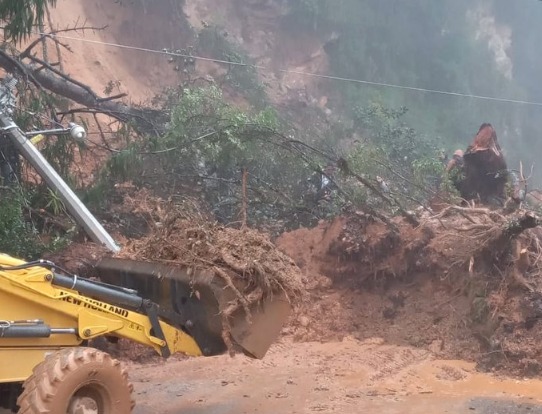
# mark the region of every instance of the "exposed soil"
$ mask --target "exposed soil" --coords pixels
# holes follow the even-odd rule
[[[186,358],[172,357],[166,361],[155,358],[142,359],[136,355],[134,361],[122,361],[128,368],[136,402],[134,414],[211,414],[340,413],[425,414],[429,412],[437,414],[542,414],[542,381],[509,379],[477,372],[473,363],[435,358],[430,352],[417,348],[392,345],[377,338],[361,342],[346,336],[343,341],[321,343],[313,342],[297,343],[285,338],[276,343],[263,360],[255,360],[240,356],[233,358],[226,356],[203,358]]]
[[[393,232],[383,224],[357,214],[322,223],[315,229],[301,229],[281,235],[275,243],[303,270],[308,297],[295,311],[281,338],[262,361],[226,356],[192,359],[176,356],[165,362],[146,349],[123,340],[117,344],[95,343],[128,364],[135,385],[138,414],[163,413],[379,412],[386,413],[540,412],[542,384],[536,380],[520,381],[517,376],[540,377],[542,358],[539,342],[542,330],[538,321],[542,314],[541,278],[538,271],[539,233],[527,229],[516,244],[497,244],[507,219],[488,214],[474,214],[474,224],[458,214],[434,219],[421,217],[423,224],[418,230],[397,219],[398,232]],[[187,18],[195,25],[222,12],[225,27],[246,48],[257,62],[268,67],[318,72],[326,69],[327,61],[322,45],[327,40],[299,38],[285,47],[277,26],[282,11],[271,3],[199,1],[186,1]],[[119,90],[129,92],[131,101],[146,101],[164,86],[175,84],[177,77],[161,56],[66,40],[78,52],[65,61],[66,68],[100,93],[110,80],[120,80]],[[85,38],[157,49],[181,47],[188,33],[171,23],[163,24],[163,10],[148,9],[145,14],[106,0],[59,0],[53,16],[55,24],[71,25],[82,15],[94,26],[111,25],[109,30],[86,34]],[[108,210],[104,224],[120,244],[143,242],[157,221],[147,219],[133,208],[141,200],[134,198],[132,204],[121,201]],[[260,74],[274,91],[273,102],[285,103],[295,99],[326,109],[327,98],[320,84],[270,72]],[[49,258],[70,270],[89,277],[88,266],[107,252],[93,244],[82,241]],[[229,18],[231,14],[257,16],[256,22],[263,22],[259,31]],[[511,381],[478,372],[487,370],[516,377]],[[495,241],[493,250],[482,249],[487,240]],[[473,224],[480,226],[469,231],[457,231]],[[303,56],[291,51],[307,51]],[[199,66],[204,72],[212,68]]]
[[[193,27],[201,29],[204,23],[215,24],[225,29],[229,38],[243,47],[247,54],[257,65],[262,66],[258,71],[262,83],[267,86],[266,91],[271,101],[278,106],[294,102],[325,109],[328,101],[326,83],[317,78],[302,76],[295,73],[285,73],[285,68],[295,72],[326,73],[328,66],[328,57],[324,49],[325,43],[333,38],[332,33],[322,36],[300,30],[294,37],[291,33],[292,22],[284,22],[289,7],[286,2],[274,1],[257,1],[235,0],[225,2],[218,0],[186,0],[184,9],[190,23]],[[289,30],[285,30],[284,24],[289,24]]]
[[[162,55],[92,43],[94,41],[158,50],[182,47],[190,36],[187,26],[179,23],[184,17],[180,15],[166,15],[166,11],[156,7],[150,7],[145,10],[141,7],[123,2],[112,2],[104,0],[59,0],[56,7],[52,12],[53,27],[62,29],[67,27],[86,26],[96,29],[74,32],[68,32],[66,36],[91,41],[87,42],[62,38],[62,42],[67,44],[78,53],[63,52],[63,65],[68,74],[75,75],[101,95],[109,82],[114,82],[113,94],[124,91],[130,95],[127,99],[133,102],[147,102],[157,93],[167,86],[175,85],[178,80],[178,75],[167,62],[167,58]]]
[[[538,230],[525,230],[518,238],[500,245],[503,233],[530,214],[521,211],[504,217],[500,212],[482,209],[469,213],[453,211],[440,213],[439,217],[423,217],[421,226],[415,229],[401,219],[396,219],[397,233],[379,221],[357,213],[321,223],[314,229],[301,229],[281,235],[275,244],[290,257],[276,255],[269,239],[252,230],[235,230],[213,225],[192,211],[177,210],[167,202],[149,207],[149,196],[145,190],[124,196],[123,202],[112,209],[125,222],[132,222],[138,217],[148,224],[147,234],[139,239],[122,239],[124,257],[173,263],[186,267],[220,269],[233,280],[251,278],[257,282],[255,291],[241,291],[248,297],[259,297],[266,285],[286,288],[288,292],[299,292],[298,284],[288,285],[288,280],[302,281],[308,294],[295,308],[290,322],[282,331],[297,342],[318,341],[339,341],[346,337],[362,340],[378,337],[391,344],[424,349],[441,358],[460,359],[477,363],[477,368],[523,376],[537,376],[541,373],[539,339],[541,327],[538,321],[542,314],[539,265],[540,249]],[[89,276],[88,267],[107,252],[89,243],[82,245],[75,244],[52,258],[72,271]],[[124,226],[107,223],[121,232]],[[300,277],[298,268],[302,269],[304,276]]]
[[[468,221],[460,216],[442,218],[441,223],[432,220],[418,229],[413,229],[401,221],[397,221],[401,232],[395,233],[382,224],[357,215],[339,218],[329,223],[321,223],[316,229],[302,229],[282,235],[277,241],[278,246],[288,253],[305,272],[310,298],[297,312],[286,332],[293,335],[296,341],[328,341],[350,336],[360,340],[379,336],[389,343],[412,346],[429,350],[440,357],[478,362],[478,368],[531,376],[540,373],[540,351],[535,341],[539,334],[540,301],[538,292],[540,281],[537,263],[533,262],[518,275],[518,258],[511,258],[508,251],[484,250],[483,241],[471,233],[458,233],[458,229],[468,227]],[[498,239],[497,223],[485,216],[476,221],[486,232],[485,237]],[[528,253],[535,232],[529,229],[519,238]],[[495,267],[488,270],[488,263]]]

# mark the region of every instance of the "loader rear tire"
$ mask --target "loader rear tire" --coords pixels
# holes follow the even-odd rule
[[[110,355],[92,348],[81,348],[67,348],[52,354],[34,368],[33,373],[23,384],[23,391],[17,401],[19,408],[18,414],[130,414],[135,404],[131,396],[133,387],[128,381],[128,376],[126,371],[122,369],[118,360],[114,360]]]

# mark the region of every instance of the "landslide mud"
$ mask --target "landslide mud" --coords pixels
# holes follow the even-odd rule
[[[542,314],[541,278],[539,268],[539,235],[537,229],[523,231],[515,238],[501,236],[519,220],[493,211],[480,210],[466,218],[461,214],[433,218],[428,216],[421,227],[414,228],[398,220],[399,232],[394,232],[379,222],[357,215],[341,217],[312,229],[301,229],[281,235],[276,242],[304,271],[310,298],[301,306],[285,331],[297,341],[331,341],[350,336],[360,340],[379,337],[392,344],[414,347],[431,351],[440,358],[461,359],[477,363],[477,368],[483,371],[498,371],[506,374],[535,377],[541,374],[540,328],[539,320]],[[523,212],[516,217],[525,217]]]
[[[406,226],[398,220],[399,234],[393,234],[383,225],[363,217],[340,217],[311,229],[301,229],[281,235],[274,243],[302,269],[304,286],[308,293],[285,327],[278,342],[260,362],[239,355],[189,359],[176,356],[164,361],[143,348],[123,341],[107,345],[108,351],[128,365],[135,385],[137,405],[135,413],[302,413],[325,412],[349,413],[370,412],[393,413],[541,413],[540,350],[542,303],[537,257],[538,230],[528,230],[516,239],[529,257],[526,265],[514,255],[518,250],[513,244],[491,255],[477,240],[479,228],[488,240],[497,240],[509,218],[489,213],[468,223],[456,215],[431,221],[426,229]],[[59,260],[75,266],[85,263],[85,248],[74,246]],[[475,233],[457,231],[475,223]]]
[[[168,413],[245,414],[252,413],[267,414],[278,413],[380,413],[385,414],[460,413],[542,413],[542,382],[535,380],[513,380],[476,372],[474,364],[461,361],[445,361],[437,359],[428,351],[411,347],[403,347],[386,344],[381,338],[361,342],[348,337],[340,342],[316,343],[296,343],[286,339],[274,346],[263,361],[249,360],[244,357],[229,358],[225,356],[145,365],[133,364],[130,369],[138,403],[135,414]]]

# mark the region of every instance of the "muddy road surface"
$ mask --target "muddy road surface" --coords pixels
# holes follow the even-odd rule
[[[461,361],[444,361],[435,359],[428,350],[388,345],[377,339],[361,342],[347,338],[340,343],[294,343],[286,339],[275,345],[263,360],[251,360],[242,356],[231,358],[227,356],[183,360],[155,361],[144,364],[129,363],[131,380],[134,384],[137,403],[135,414],[211,414],[340,413],[379,413],[383,414],[464,413],[504,414],[521,413],[542,414],[542,381],[505,378],[477,372],[473,364]]]

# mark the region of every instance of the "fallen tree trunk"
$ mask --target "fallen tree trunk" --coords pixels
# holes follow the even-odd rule
[[[41,88],[61,96],[92,110],[80,110],[80,112],[94,112],[103,113],[123,122],[131,122],[138,131],[147,133],[160,134],[164,132],[164,122],[160,119],[163,115],[162,111],[151,108],[140,107],[126,104],[109,97],[100,97],[88,86],[53,68],[45,62],[40,62],[41,66],[24,63],[3,51],[0,51],[0,67],[11,73],[17,73]]]

